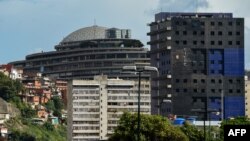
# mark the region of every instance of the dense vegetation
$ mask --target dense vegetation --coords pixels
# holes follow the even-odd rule
[[[11,80],[11,79],[0,72],[0,97],[4,99],[6,101],[17,107],[20,111],[21,115],[17,117],[13,118],[12,118],[5,123],[6,126],[11,132],[10,136],[12,141],[66,141],[66,127],[61,125],[55,128],[51,123],[47,122],[46,123],[42,125],[34,124],[31,122],[31,118],[36,117],[36,111],[32,109],[29,105],[23,102],[22,101],[18,95],[18,93],[24,92],[26,90],[25,89],[20,81],[16,80]],[[61,110],[63,106],[62,101],[58,98],[53,98],[50,102],[52,106],[51,110],[59,111],[56,113],[59,115],[61,114],[60,110]]]
[[[188,137],[178,128],[174,127],[166,118],[160,116],[152,115],[141,115],[141,124],[140,137],[141,141],[164,141],[168,140],[175,141],[188,141]],[[137,114],[124,113],[120,120],[118,127],[115,129],[115,133],[111,136],[110,141],[136,141],[137,139]]]
[[[56,128],[50,123],[48,122],[42,125],[34,124],[28,119],[16,118],[14,118],[5,123],[8,128],[12,131],[11,137],[12,141],[66,141],[66,127],[61,125]]]
[[[168,119],[165,118],[160,116],[150,115],[141,115],[141,124],[140,137],[141,141],[164,141],[168,140],[175,141],[204,141],[204,133],[202,128],[196,128],[198,127],[192,125],[187,122],[185,122],[183,126],[173,126]],[[124,113],[121,118],[117,127],[114,134],[113,134],[109,140],[112,141],[136,141],[137,139],[137,120],[138,122],[137,114],[125,113]],[[206,140],[213,141],[223,141],[223,130],[225,125],[246,125],[246,124],[250,125],[250,121],[248,118],[244,117],[236,117],[238,118],[225,120],[222,122],[220,127],[212,127],[206,131]]]

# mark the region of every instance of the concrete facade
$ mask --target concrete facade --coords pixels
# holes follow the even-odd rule
[[[231,117],[244,115],[244,61],[244,18],[236,18],[230,13],[176,13],[162,12],[155,15],[155,21],[149,24],[150,28],[149,36],[151,41],[147,43],[151,46],[150,54],[151,60],[151,65],[157,67],[159,71],[159,76],[154,75],[152,79],[152,113],[164,115],[173,114],[181,116],[191,116],[195,115],[200,119],[204,118],[203,113],[197,113],[193,111],[196,109],[204,110],[211,109],[221,113],[218,115],[211,113],[210,115],[213,120],[218,120]],[[208,118],[208,114],[205,114],[206,118]]]
[[[70,141],[103,140],[107,140],[109,136],[113,133],[114,129],[117,125],[118,121],[120,117],[125,111],[132,112],[137,112],[138,104],[138,88],[137,81],[117,79],[109,79],[104,74],[99,76],[95,76],[93,80],[73,80],[68,83],[68,140]],[[150,96],[150,81],[141,80],[141,110],[142,114],[150,114],[150,105],[151,101]]]

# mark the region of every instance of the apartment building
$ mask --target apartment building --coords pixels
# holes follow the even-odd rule
[[[94,80],[73,80],[68,83],[68,140],[70,141],[103,140],[107,140],[109,136],[113,133],[114,129],[117,125],[118,121],[120,117],[125,111],[130,112],[137,112],[138,108],[138,85],[137,81],[130,80],[114,79],[110,79],[105,75],[94,76]],[[140,102],[142,114],[150,114],[150,104],[151,100],[150,89],[150,81],[142,80],[141,83],[141,102]]]

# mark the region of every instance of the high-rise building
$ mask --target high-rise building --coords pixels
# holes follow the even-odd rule
[[[152,79],[152,113],[165,115],[172,114],[186,116],[192,116],[196,115],[199,118],[203,118],[204,110],[209,112],[204,115],[207,119],[209,115],[213,121],[231,117],[244,115],[244,92],[244,18],[235,18],[232,13],[176,13],[162,12],[155,15],[155,21],[149,24],[150,28],[149,34],[151,50],[150,49],[151,65],[157,67],[159,71],[159,76],[154,75]],[[210,113],[211,110],[215,112]]]
[[[135,39],[131,39],[131,30],[127,29],[110,28],[98,26],[94,25],[94,26],[82,28],[75,31],[71,33],[62,40],[59,44],[55,46],[55,51],[43,52],[32,54],[26,56],[26,60],[21,61],[11,62],[15,67],[22,67],[25,73],[32,72],[40,72],[48,76],[56,78],[64,79],[81,78],[88,79],[92,79],[94,75],[104,74],[114,78],[117,77],[130,79],[131,78],[137,78],[137,76],[130,74],[126,74],[120,73],[123,66],[148,66],[150,63],[150,59],[148,55],[148,49],[143,47],[143,45],[140,41]],[[149,75],[145,75],[143,77],[149,79]]]
[[[70,141],[103,140],[107,140],[109,136],[113,133],[115,127],[116,127],[120,117],[125,111],[132,112],[137,112],[138,108],[138,85],[137,81],[130,80],[114,79],[108,79],[108,77],[104,75],[94,76],[94,80],[73,80],[68,83],[68,123],[68,140]],[[150,90],[150,81],[142,81],[141,86],[141,112],[144,114],[150,114],[151,105],[150,104],[151,99]]]

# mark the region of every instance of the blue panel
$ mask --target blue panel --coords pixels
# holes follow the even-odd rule
[[[223,73],[223,50],[217,49],[210,49],[208,53],[208,74],[211,75],[218,75]]]
[[[227,48],[225,49],[224,50],[224,75],[227,76],[244,76],[244,49],[242,48]]]
[[[220,112],[221,108],[221,98],[219,97],[210,97],[210,101],[208,105],[208,108],[211,109],[218,111],[216,112],[210,113],[210,116],[211,120],[220,120],[221,118],[221,114],[217,114],[217,112]]]
[[[224,102],[224,114],[225,118],[240,116],[244,116],[245,114],[245,105],[244,96],[232,96],[228,97],[225,97]]]

